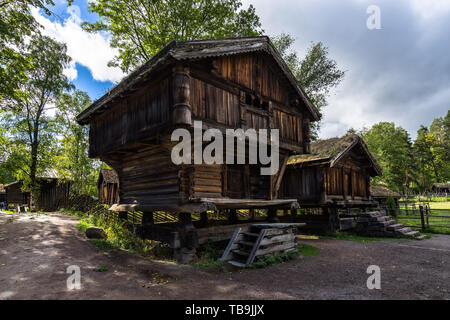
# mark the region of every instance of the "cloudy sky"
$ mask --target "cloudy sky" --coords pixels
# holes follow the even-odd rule
[[[261,18],[264,30],[269,35],[276,35],[284,32],[292,34],[296,39],[295,48],[301,56],[312,42],[322,41],[328,47],[331,57],[336,60],[340,68],[347,71],[344,81],[332,93],[324,113],[324,119],[320,136],[325,138],[344,134],[350,127],[358,129],[382,121],[392,121],[408,130],[413,139],[420,124],[429,125],[434,118],[445,115],[450,106],[450,0],[339,0],[243,0],[244,5],[253,4]],[[121,70],[107,67],[107,63],[116,53],[108,46],[109,38],[107,34],[89,35],[79,27],[83,20],[94,21],[97,17],[86,10],[88,0],[76,0],[71,8],[67,9],[63,0],[56,0],[57,4],[53,10],[58,16],[50,18],[35,10],[34,15],[45,28],[45,32],[56,39],[67,43],[69,55],[73,58],[73,63],[66,71],[78,88],[88,92],[93,99],[98,98],[123,77]],[[369,17],[367,9],[371,4],[380,7],[381,29],[368,30],[366,22]]]

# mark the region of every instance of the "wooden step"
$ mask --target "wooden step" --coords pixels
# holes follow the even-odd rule
[[[398,233],[403,234],[403,235],[412,231],[413,230],[409,227],[404,227],[395,231]]]
[[[419,231],[411,231],[409,232],[408,232],[404,234],[405,236],[414,237],[419,234]]]
[[[244,263],[232,260],[231,260],[227,262],[234,266],[242,268],[245,268],[246,266],[246,264]]]
[[[250,255],[250,253],[245,251],[236,249],[237,250],[232,250],[233,253],[238,255],[241,256],[246,257]]]
[[[246,232],[241,233],[247,236],[256,237],[260,236],[259,235],[258,233]]]
[[[398,230],[405,227],[403,226],[405,225],[400,224],[396,223],[398,224],[392,224],[387,226],[387,230],[394,231]]]
[[[244,241],[238,241],[237,243],[240,245],[249,246],[247,247],[252,247],[256,244],[254,242]]]

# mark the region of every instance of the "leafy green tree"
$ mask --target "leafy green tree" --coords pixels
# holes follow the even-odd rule
[[[29,185],[32,192],[32,199],[37,194],[36,177],[38,170],[45,168],[45,164],[48,159],[45,155],[52,152],[55,126],[50,113],[55,107],[56,98],[64,91],[72,88],[62,70],[70,61],[70,57],[66,53],[66,46],[47,37],[38,35],[29,40],[21,54],[30,63],[25,72],[25,79],[18,83],[18,88],[11,94],[3,96],[0,101],[2,109],[3,123],[7,124],[13,137],[15,146],[15,153],[19,148],[24,164],[21,168],[29,180]]]
[[[439,180],[439,172],[435,162],[435,156],[432,151],[432,147],[436,144],[435,137],[429,132],[428,128],[422,125],[417,132],[417,137],[414,143],[413,149],[414,153],[414,158],[416,163],[416,167],[417,173],[415,176],[415,180],[420,191],[422,192],[426,191],[430,189],[432,184],[438,180]]]
[[[212,38],[220,38],[244,36],[254,36],[262,33],[260,21],[253,6],[246,9],[241,9],[242,5],[241,0],[154,0],[150,1],[136,0],[100,0],[88,3],[90,11],[98,14],[100,19],[93,23],[86,22],[82,25],[87,31],[94,32],[105,31],[111,34],[111,47],[119,49],[119,54],[109,65],[120,66],[123,71],[127,72],[143,64],[171,41],[194,40]]]
[[[96,195],[96,180],[98,176],[98,168],[101,162],[88,158],[89,136],[89,131],[88,127],[79,125],[75,120],[76,116],[84,109],[92,103],[88,94],[82,91],[76,90],[72,94],[66,93],[62,94],[58,99],[57,104],[57,117],[58,123],[61,128],[60,132],[60,146],[58,151],[54,157],[55,166],[59,174],[64,177],[73,181],[72,188],[72,192],[79,194],[83,194]]]
[[[435,176],[435,182],[443,182],[450,181],[450,109],[444,118],[440,117],[435,119],[430,126],[429,131],[428,138],[428,142],[430,150],[432,154],[433,165],[433,169]]]
[[[368,130],[364,132],[363,137],[369,149],[383,168],[383,176],[374,178],[374,183],[385,185],[394,190],[402,192],[409,190],[410,186],[414,179],[412,146],[408,132],[400,126],[395,126],[394,122],[381,122],[374,125]]]
[[[0,98],[6,94],[12,95],[19,82],[25,79],[25,71],[29,66],[29,61],[21,53],[25,46],[25,39],[39,33],[40,27],[31,14],[31,6],[43,9],[48,15],[51,12],[45,6],[54,5],[53,1],[49,0],[0,0]]]
[[[295,40],[290,34],[282,34],[271,39],[301,86],[314,104],[319,110],[327,105],[327,99],[331,89],[337,86],[343,79],[345,72],[339,69],[337,62],[330,58],[328,50],[321,42],[313,43],[309,48],[304,58],[300,59],[295,50],[292,49]],[[311,124],[311,136],[313,140],[317,139],[318,130],[320,129],[320,122],[315,122]]]

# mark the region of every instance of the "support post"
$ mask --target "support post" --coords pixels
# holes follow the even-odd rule
[[[279,219],[277,217],[277,210],[272,208],[269,208],[268,211],[268,222],[279,222]]]
[[[145,225],[153,225],[154,223],[154,217],[153,212],[143,212],[142,219],[142,224]]]
[[[337,208],[334,207],[329,210],[328,209],[329,219],[329,226],[331,233],[335,233],[335,232],[339,231],[339,222]]]
[[[205,212],[201,212],[200,215],[200,226],[202,227],[206,227],[208,224],[208,216],[206,210]]]
[[[303,137],[304,141],[303,144],[304,148],[303,152],[306,154],[310,154],[311,152],[311,147],[310,128],[310,122],[309,118],[304,118],[302,122],[303,128]]]
[[[237,211],[236,209],[230,209],[228,213],[228,220],[229,224],[236,224],[238,222]]]
[[[118,215],[119,222],[122,222],[127,221],[128,217],[128,212],[126,211],[120,211]]]
[[[424,212],[422,204],[421,206],[420,204],[419,208],[421,219],[422,231],[425,231],[426,228],[425,225]]]
[[[249,213],[250,221],[254,221],[255,219],[255,209],[249,209]]]
[[[198,237],[196,229],[193,224],[191,217],[191,213],[178,213],[178,224],[177,228],[179,233],[180,243],[180,248],[176,248],[174,252],[175,258],[181,263],[187,263],[192,261],[195,259],[196,249],[198,246]]]
[[[190,82],[189,69],[180,64],[173,68],[174,75],[173,80],[173,121],[175,125],[192,125],[191,109],[190,102]]]

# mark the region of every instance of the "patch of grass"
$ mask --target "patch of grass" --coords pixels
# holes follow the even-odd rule
[[[431,202],[429,203],[430,207],[430,209],[450,209],[450,201],[441,201],[439,202]]]
[[[299,255],[299,250],[295,250],[287,253],[277,253],[268,255],[261,258],[248,267],[250,269],[256,269],[263,268],[276,265],[282,263],[296,259]]]
[[[198,268],[211,268],[221,266],[223,263],[217,260],[221,257],[226,245],[222,243],[216,243],[208,242],[197,249],[198,261],[193,265]]]
[[[301,243],[299,244],[298,245],[298,249],[301,255],[305,257],[307,257],[314,256],[319,254],[321,250],[319,248],[306,244]]]
[[[145,240],[138,236],[134,230],[128,229],[124,226],[125,222],[112,221],[108,222],[102,218],[95,215],[89,215],[79,211],[63,210],[59,213],[67,214],[79,219],[77,226],[84,233],[88,227],[99,227],[103,229],[107,235],[107,239],[94,239],[90,241],[100,249],[108,251],[113,250],[127,250],[145,257],[149,257],[164,260],[173,260],[172,255],[172,249],[167,245],[157,241]]]
[[[106,265],[102,265],[104,266],[101,266],[96,269],[93,270],[96,272],[104,272],[108,271],[108,267]]]
[[[107,239],[91,239],[90,241],[97,247],[103,250],[108,251],[116,250],[120,249],[112,243]]]

